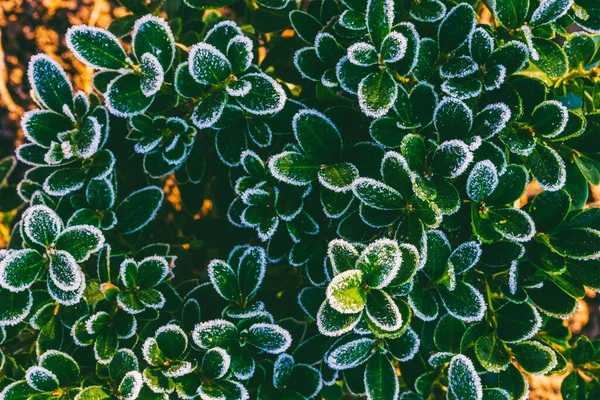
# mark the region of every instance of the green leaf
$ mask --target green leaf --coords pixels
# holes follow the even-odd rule
[[[451,97],[446,97],[439,104],[435,110],[434,115],[434,122],[436,130],[437,130],[442,138],[447,139],[457,137],[457,135],[466,135],[466,133],[470,131],[473,125],[473,114],[470,108],[462,101]]]
[[[565,219],[571,208],[571,199],[567,192],[563,190],[552,192],[545,191],[536,196],[531,202],[529,206],[529,213],[535,224],[536,228],[539,232],[551,232]]]
[[[448,371],[449,391],[457,398],[463,400],[482,400],[483,397],[482,390],[481,380],[475,369],[471,360],[467,357],[461,354],[452,357]]]
[[[446,12],[446,7],[441,1],[435,0],[424,2],[412,7],[411,6],[409,13],[411,17],[417,21],[425,23],[434,23],[439,21],[445,16]]]
[[[217,123],[223,114],[223,112],[227,103],[228,97],[224,91],[217,91],[203,98],[194,109],[191,117],[194,124],[200,129],[210,128]]]
[[[70,27],[66,35],[66,42],[68,47],[80,61],[97,70],[119,70],[128,66],[127,56],[117,37],[108,31],[99,28],[82,25]]]
[[[342,140],[340,132],[333,122],[323,114],[315,110],[304,109],[298,112],[294,117],[292,122],[292,126],[295,137],[305,154],[312,158],[319,163],[333,164],[340,160],[342,147]]]
[[[379,353],[370,358],[366,366],[364,377],[365,386],[368,397],[372,399],[391,400],[398,398],[399,388],[399,384],[395,369],[389,359],[383,354]]]
[[[394,2],[386,0],[368,0],[367,5],[366,22],[371,40],[377,49],[381,49],[381,46],[384,39],[390,32],[394,21]]]
[[[100,400],[107,399],[111,400],[115,398],[108,389],[106,389],[101,386],[89,386],[80,391],[77,396],[77,400]]]
[[[244,75],[239,81],[246,82],[250,84],[252,89],[245,96],[235,98],[241,108],[251,114],[260,115],[271,115],[277,113],[283,109],[286,103],[287,97],[284,90],[276,80],[265,74],[259,73],[252,73]]]
[[[353,368],[366,362],[372,355],[374,339],[364,337],[352,340],[348,342],[337,345],[337,344],[330,350],[326,360],[328,366],[335,370],[344,370]]]
[[[352,64],[359,66],[369,66],[377,64],[379,55],[376,48],[371,44],[363,42],[359,42],[354,44],[348,48],[348,58]]]
[[[486,200],[498,185],[499,180],[497,170],[494,164],[490,160],[485,160],[477,163],[472,169],[467,179],[466,189],[468,197],[473,201],[478,203]]]
[[[224,299],[234,302],[238,300],[239,292],[237,277],[233,269],[226,263],[220,260],[214,260],[209,263],[208,270],[209,278],[215,289]]]
[[[526,45],[519,41],[512,40],[506,43],[494,51],[486,63],[490,66],[497,65],[503,65],[506,69],[506,75],[511,75],[523,69],[527,64],[530,54],[529,50]]]
[[[94,227],[82,225],[83,226],[72,226],[62,231],[56,240],[56,249],[66,251],[72,255],[76,262],[82,262],[87,260],[90,256],[92,254],[98,251],[104,245],[104,237],[101,231]]]
[[[453,179],[463,174],[473,159],[473,155],[466,144],[459,140],[451,140],[443,142],[435,151],[431,163],[432,170],[438,174],[444,177]]]
[[[252,345],[265,352],[272,354],[278,354],[287,350],[290,346],[292,342],[292,337],[288,331],[275,324],[261,323],[252,325],[248,330],[247,342]]]
[[[199,83],[205,85],[214,85],[222,83],[229,76],[232,67],[228,59],[213,45],[206,43],[197,43],[190,49],[189,58],[189,70],[192,77]]]
[[[369,287],[376,288],[382,288],[388,285],[396,276],[402,264],[402,254],[399,249],[398,245],[395,241],[387,239],[380,239],[373,242],[362,251],[356,263],[356,268],[360,269],[363,274],[362,279]]]
[[[69,386],[79,382],[80,369],[78,363],[69,355],[63,352],[53,350],[49,350],[43,354],[39,359],[39,365],[45,368],[55,374],[59,381],[60,387]]]
[[[448,314],[444,314],[436,324],[433,339],[438,350],[445,352],[459,352],[460,350],[461,339],[465,333],[466,327],[464,323]]]
[[[478,360],[485,369],[493,373],[497,373],[505,370],[510,362],[510,356],[505,346],[501,340],[492,333],[488,335],[480,337],[475,344],[475,354]]]
[[[67,106],[68,110],[73,108],[73,88],[64,71],[60,65],[48,56],[43,54],[39,54],[32,57],[29,63],[28,70],[28,79],[36,99],[45,107],[62,114],[64,111],[63,106]]]
[[[41,392],[51,392],[59,388],[59,384],[58,379],[55,374],[45,368],[37,366],[34,366],[29,368],[26,372],[26,379],[29,385],[35,389]]]
[[[567,13],[573,3],[573,0],[547,0],[542,2],[533,12],[531,17],[530,24],[534,26],[546,24],[555,21]]]
[[[317,19],[311,15],[305,12],[297,10],[293,10],[289,15],[290,22],[296,33],[302,40],[311,45],[313,44],[318,34],[322,27],[321,23]]]
[[[147,225],[155,218],[156,214],[162,203],[163,197],[163,191],[154,186],[150,186],[133,192],[123,200],[116,211],[117,217],[119,222],[118,227],[124,234],[131,233],[138,231]]]
[[[558,318],[565,318],[571,315],[576,311],[577,305],[577,301],[566,293],[553,282],[544,279],[543,286],[538,288],[528,288],[526,291],[534,305],[540,309],[543,312],[551,316]]]
[[[502,25],[510,29],[516,29],[522,26],[527,16],[530,4],[530,0],[509,0],[497,1],[497,0],[492,3],[493,12]]]
[[[327,289],[327,296],[328,302],[333,309],[341,313],[348,314],[353,314],[362,311],[366,304],[366,294],[361,286],[363,281],[363,271],[356,269],[352,269],[340,273],[333,278]]]
[[[0,294],[5,301],[0,302],[0,322],[5,326],[12,326],[17,324],[24,320],[30,313],[33,303],[33,299],[31,291],[27,290],[19,292],[13,292],[6,290],[0,290]]]
[[[528,214],[521,210],[512,208],[497,208],[488,211],[489,219],[495,231],[508,240],[520,242],[527,242],[536,234],[536,228],[534,222]]]
[[[165,72],[169,70],[172,64],[175,54],[175,41],[170,27],[164,19],[151,15],[147,15],[136,20],[133,30],[132,37],[132,45],[135,56],[140,60],[143,54],[148,53],[152,54],[157,59]]]
[[[401,312],[392,297],[382,290],[372,289],[367,295],[367,299],[365,311],[365,316],[367,323],[373,331],[381,330],[387,333],[391,332],[394,333],[398,331],[402,328],[403,320]]]
[[[151,288],[156,286],[162,282],[166,278],[170,271],[168,262],[164,257],[158,256],[148,256],[138,263],[138,275],[135,284],[141,288]]]
[[[486,310],[485,301],[481,293],[470,284],[462,281],[457,281],[455,289],[451,291],[444,286],[439,287],[440,296],[443,304],[447,310],[449,314],[458,319],[467,322],[472,322],[481,320],[485,316]]]
[[[203,349],[208,349],[216,347],[221,347],[226,348],[239,340],[239,334],[235,325],[230,322],[223,320],[210,320],[212,321],[203,322],[197,325],[194,329],[192,336],[194,343],[199,347]]]
[[[22,227],[25,238],[29,241],[40,245],[44,247],[54,243],[59,235],[63,228],[63,223],[59,216],[51,209],[44,205],[35,205],[27,209],[22,216]]]
[[[187,335],[178,325],[171,324],[161,326],[156,332],[155,339],[157,344],[164,356],[171,360],[176,360],[183,355],[187,348],[188,340]]]
[[[352,163],[342,162],[325,168],[320,170],[318,175],[319,181],[324,187],[335,192],[344,193],[350,191],[354,182],[359,176],[359,171]]]
[[[505,205],[508,204],[512,204],[515,200],[519,199],[526,189],[526,187],[529,182],[529,177],[526,169],[521,165],[509,164],[504,174],[499,177],[498,185],[488,200],[489,203]]]
[[[542,375],[547,373],[555,367],[557,363],[557,360],[554,351],[549,347],[534,341],[525,341],[511,346],[511,353],[519,363],[520,366],[526,371],[534,375]]]
[[[74,291],[82,285],[82,274],[81,270],[73,256],[66,252],[59,249],[50,261],[49,270],[49,275],[55,285],[60,289],[66,291]]]
[[[290,185],[301,186],[308,184],[317,178],[320,167],[317,163],[310,158],[299,153],[288,151],[289,152],[284,152],[272,157],[269,163],[269,169],[272,175],[277,179]]]
[[[230,357],[224,349],[218,348],[213,348],[206,352],[202,360],[202,372],[210,378],[222,378],[228,371],[230,363]]]
[[[317,326],[321,334],[327,336],[339,336],[353,329],[359,321],[361,317],[361,313],[351,314],[343,314],[337,311],[331,306],[327,300],[321,304],[317,314]]]
[[[551,77],[562,77],[567,73],[569,68],[567,56],[559,45],[547,39],[539,38],[533,38],[533,51],[531,57],[532,63],[545,72]]]
[[[574,154],[573,159],[578,169],[581,173],[585,180],[592,185],[600,185],[600,164],[586,157],[580,157]]]
[[[364,204],[379,210],[399,210],[403,205],[403,199],[401,194],[390,186],[370,178],[359,178],[354,182],[353,189],[354,195]]]
[[[588,228],[574,228],[576,229],[571,229],[551,235],[549,239],[551,245],[559,254],[564,255],[570,258],[578,260],[592,259],[600,255],[600,230]]]
[[[440,50],[445,53],[449,53],[455,50],[460,46],[467,41],[469,35],[475,25],[475,13],[471,5],[463,3],[452,8],[446,15],[439,26],[438,35],[438,39]]]
[[[240,289],[246,298],[252,298],[259,288],[264,278],[266,271],[266,262],[267,264],[266,254],[263,248],[257,246],[246,249],[240,260],[237,272]]]
[[[107,108],[113,115],[124,118],[134,116],[142,113],[150,107],[154,98],[153,96],[146,96],[142,88],[143,81],[141,76],[133,73],[129,73],[120,76],[115,79],[109,84],[105,97],[106,99],[105,103]]]
[[[448,260],[451,254],[451,249],[450,244],[445,234],[439,230],[431,230],[426,233],[427,237],[426,244],[426,258],[424,266],[424,272],[432,279],[438,279],[445,273]]]
[[[41,274],[46,263],[42,256],[36,251],[32,249],[22,249],[9,253],[0,263],[0,286],[8,290],[15,292],[20,292],[30,287],[33,283]]]
[[[535,335],[541,328],[542,321],[539,314],[535,308],[526,303],[516,303],[508,302],[497,310],[496,315],[498,322],[497,334],[499,338],[508,343],[514,343],[529,339]]]
[[[398,95],[398,89],[396,81],[393,77],[386,69],[382,71],[371,73],[361,80],[358,86],[358,92],[359,104],[364,114],[371,117],[376,118],[384,116],[390,109],[394,103]]]

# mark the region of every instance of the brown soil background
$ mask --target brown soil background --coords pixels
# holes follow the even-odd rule
[[[30,88],[27,79],[27,62],[32,55],[42,52],[51,56],[61,64],[72,79],[75,88],[89,93],[92,89],[91,84],[92,70],[76,60],[66,47],[64,37],[66,30],[72,25],[84,24],[106,28],[112,19],[128,14],[126,9],[113,0],[0,0],[0,158],[11,154],[22,139],[19,121],[24,112],[35,107],[29,95]],[[570,320],[564,322],[571,327],[574,334],[583,334],[593,339],[600,336],[600,297],[590,291],[585,301],[581,300],[579,310]],[[545,400],[561,400],[560,386],[563,376],[530,377],[531,389],[530,399]],[[594,187],[590,193],[589,206],[600,206],[600,187]],[[533,183],[521,200],[522,205],[538,192],[539,188]]]

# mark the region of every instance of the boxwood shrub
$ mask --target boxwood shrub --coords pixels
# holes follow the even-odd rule
[[[296,0],[120,0],[131,13],[113,21],[107,30],[80,24],[63,33],[72,55],[93,70],[93,92],[76,91],[59,63],[43,53],[31,57],[27,74],[36,109],[26,112],[20,123],[26,140],[0,162],[1,208],[12,229],[7,249],[0,250],[0,398],[4,400],[39,399],[193,399],[214,400],[339,399],[353,396],[381,400],[457,399],[462,400],[528,399],[530,375],[566,374],[561,390],[565,399],[600,399],[600,343],[571,333],[562,321],[573,315],[588,290],[600,290],[600,208],[587,207],[589,185],[600,184],[600,7],[596,0]]]

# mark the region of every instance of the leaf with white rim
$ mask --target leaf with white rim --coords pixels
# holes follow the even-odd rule
[[[51,257],[49,268],[49,276],[57,287],[66,291],[71,291],[80,287],[82,283],[81,280],[81,270],[75,259],[70,254],[65,251],[59,250]]]
[[[478,203],[487,199],[498,185],[499,180],[497,170],[494,164],[488,160],[484,160],[475,164],[468,176],[466,186],[466,191],[469,198],[473,201]]]
[[[386,69],[382,71],[371,73],[361,80],[358,86],[358,97],[360,107],[364,114],[370,117],[377,118],[384,116],[390,109],[394,103],[398,95],[398,89],[397,84],[394,78]]]
[[[73,104],[73,88],[63,69],[55,60],[44,54],[37,54],[30,59],[27,73],[29,82],[35,95],[36,100],[40,102],[48,108],[58,113],[62,114],[65,105],[69,110]]]
[[[269,162],[269,171],[276,179],[294,186],[303,186],[308,184],[317,178],[320,167],[313,159],[296,152],[287,151],[279,154],[271,158]]]
[[[397,375],[394,367],[386,355],[379,353],[372,357],[367,364],[364,374],[364,383],[368,400],[394,400],[398,398],[400,388]]]
[[[219,84],[225,80],[230,74],[232,66],[223,53],[220,52],[215,46],[205,43],[197,43],[190,49],[189,58],[189,68],[191,76],[200,84],[208,85]]]
[[[402,264],[402,254],[399,249],[397,242],[389,239],[379,239],[371,244],[363,250],[356,263],[356,268],[360,269],[364,275],[362,279],[366,284],[373,288],[382,288],[388,285],[394,278],[397,274]]]
[[[337,347],[330,351],[326,358],[327,365],[335,370],[343,370],[353,368],[367,361],[369,357],[373,354],[374,339],[365,337],[352,340]]]
[[[233,323],[223,320],[210,320],[212,321],[202,322],[195,327],[192,336],[194,343],[199,347],[207,350],[214,347],[227,347],[231,344],[236,342],[239,338],[238,330]]]
[[[155,56],[149,53],[144,53],[141,57],[140,72],[141,70],[141,91],[145,96],[149,97],[157,93],[160,89],[164,80],[164,70],[159,61]]]
[[[363,276],[363,272],[357,269],[353,269],[341,273],[335,276],[327,288],[327,298],[331,307],[337,311],[344,314],[354,314],[360,312],[365,307],[366,301],[366,294],[362,288]]]
[[[265,323],[253,324],[248,330],[247,337],[247,342],[261,350],[271,354],[278,354],[287,350],[291,345],[292,341],[292,337],[288,331],[278,325]]]
[[[477,373],[471,360],[467,357],[461,354],[452,357],[448,371],[449,391],[457,398],[464,400],[483,400],[483,395],[481,379]]]
[[[388,294],[381,290],[373,289],[367,295],[366,305],[365,310],[368,323],[374,324],[377,328],[387,332],[394,332],[398,330],[402,327],[402,316],[398,307],[392,298]]]
[[[454,290],[452,292],[441,285],[439,289],[442,302],[449,314],[458,319],[467,322],[473,322],[482,320],[485,315],[486,309],[486,303],[481,293],[470,284],[462,281],[458,281]]]
[[[44,205],[38,205],[27,208],[22,217],[23,232],[29,241],[45,246],[53,244],[56,240],[63,228],[63,224],[62,221],[55,211]]]
[[[64,250],[72,255],[76,262],[82,262],[87,260],[91,254],[96,253],[104,244],[105,240],[101,231],[93,226],[87,225],[70,226],[59,234],[56,240],[55,246],[57,250]]]
[[[83,25],[70,27],[66,35],[66,44],[78,60],[95,69],[100,70],[120,70],[127,67],[130,62],[126,54],[117,37],[108,31],[100,28]]]
[[[155,57],[165,72],[169,70],[175,57],[175,40],[169,24],[163,19],[150,14],[136,20],[133,30],[132,37],[132,45],[133,51],[137,58],[143,60],[144,54],[149,53]]]
[[[361,313],[351,314],[343,314],[337,311],[329,305],[327,300],[321,304],[317,314],[317,325],[319,332],[325,336],[334,337],[339,336],[352,330],[357,325],[361,318]]]
[[[23,249],[12,252],[0,262],[0,286],[12,292],[19,292],[29,288],[40,275],[46,262],[38,252],[32,249]]]
[[[355,196],[363,203],[373,208],[381,210],[399,210],[403,205],[403,198],[401,194],[390,186],[370,178],[358,178],[353,185],[353,191]]]
[[[334,163],[340,160],[342,148],[342,137],[336,125],[324,114],[315,110],[309,109],[303,109],[294,115],[292,122],[292,126],[295,138],[305,154],[320,163]]]

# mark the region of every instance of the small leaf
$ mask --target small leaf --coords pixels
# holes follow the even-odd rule
[[[189,58],[189,71],[192,77],[199,83],[205,85],[214,85],[219,84],[225,80],[229,75],[231,71],[231,64],[223,54],[213,45],[206,43],[197,43],[190,49]]]
[[[489,160],[477,162],[469,174],[466,185],[467,196],[473,201],[478,203],[486,200],[489,196],[496,188],[499,182],[498,175],[495,165]]]
[[[448,371],[449,391],[457,398],[463,400],[482,400],[483,398],[482,387],[481,380],[475,369],[471,360],[467,357],[461,354],[452,357]]]
[[[116,211],[119,223],[118,225],[121,231],[126,234],[138,231],[147,225],[155,218],[156,214],[162,203],[163,197],[163,191],[154,186],[150,186],[133,192],[123,200]]]
[[[63,106],[67,106],[70,110],[73,105],[73,88],[64,71],[60,65],[48,56],[43,54],[39,54],[32,57],[30,60],[27,73],[29,82],[33,90],[36,99],[49,109],[61,114],[63,113]]]
[[[364,114],[371,117],[376,118],[382,117],[389,111],[396,99],[398,94],[398,89],[397,84],[393,77],[387,70],[370,74],[360,81],[358,88],[358,92],[359,104]]]
[[[398,398],[399,388],[399,384],[395,369],[389,359],[384,354],[378,353],[372,357],[367,364],[364,375],[365,388],[369,399],[392,400]]]
[[[469,4],[463,3],[456,6],[450,10],[440,24],[438,32],[438,41],[440,46],[440,50],[445,53],[449,53],[455,50],[467,40],[471,31],[475,25],[475,13],[472,7]]]
[[[323,114],[315,110],[304,109],[295,114],[292,123],[293,132],[298,142],[304,153],[318,162],[332,164],[338,161],[341,156],[342,144],[342,140],[339,130],[331,120]]]
[[[108,31],[99,28],[82,25],[70,27],[66,35],[66,41],[69,48],[80,61],[97,70],[118,70],[128,67],[129,62],[126,54],[117,37]]]
[[[320,167],[315,161],[299,153],[288,151],[290,152],[284,152],[272,157],[269,163],[269,170],[276,179],[294,186],[302,186],[308,184],[317,178]]]

